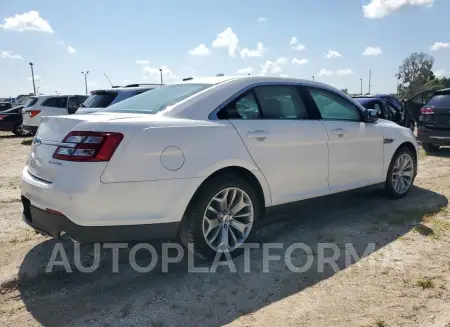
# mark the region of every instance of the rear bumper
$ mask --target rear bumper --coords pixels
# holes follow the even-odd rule
[[[450,129],[448,130],[437,130],[429,129],[423,126],[419,126],[418,129],[417,135],[417,139],[419,143],[430,143],[436,145],[450,145]]]
[[[25,223],[41,234],[57,238],[63,233],[75,240],[82,243],[105,242],[134,241],[140,241],[154,239],[174,239],[177,235],[179,222],[167,223],[132,225],[108,226],[81,226],[76,224],[65,216],[46,211],[33,206],[27,198],[22,196],[23,212],[22,216]]]
[[[38,126],[22,125],[22,128],[27,131],[31,133],[36,134],[38,127]]]

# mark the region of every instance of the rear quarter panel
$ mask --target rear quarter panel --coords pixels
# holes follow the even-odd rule
[[[168,179],[207,177],[219,169],[230,166],[239,166],[252,171],[259,171],[233,126],[227,121],[212,122],[206,121],[197,122],[193,121],[189,124],[178,124],[173,126],[151,127],[144,128],[139,132],[126,144],[120,146],[107,166],[101,177],[102,183],[119,183]],[[183,162],[181,168],[174,170],[168,170],[162,163],[162,152],[169,147],[181,149],[174,155],[179,157],[181,153]]]

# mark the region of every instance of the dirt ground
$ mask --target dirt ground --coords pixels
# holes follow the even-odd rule
[[[162,273],[160,268],[144,274],[134,271],[126,260],[129,250],[120,250],[118,273],[112,273],[111,250],[103,250],[99,269],[89,274],[78,272],[67,273],[58,268],[47,274],[45,270],[56,241],[36,234],[21,221],[21,212],[19,175],[25,163],[29,148],[30,139],[16,138],[0,132],[0,324],[6,326],[220,326],[423,326],[450,327],[450,212],[447,208],[450,192],[450,148],[445,149],[436,156],[420,155],[419,172],[414,187],[406,198],[394,201],[386,199],[376,191],[358,192],[351,195],[339,196],[324,203],[298,208],[284,218],[261,229],[260,238],[262,242],[283,243],[283,249],[271,250],[271,254],[282,254],[289,245],[300,242],[310,246],[316,260],[319,242],[334,243],[342,250],[350,242],[362,258],[347,264],[342,255],[336,260],[337,270],[326,264],[324,272],[318,272],[316,263],[306,272],[291,272],[283,261],[270,262],[270,272],[263,272],[262,250],[251,251],[250,272],[244,272],[244,256],[233,259],[237,272],[232,274],[227,267],[220,267],[216,273],[187,273],[187,259],[171,266],[168,273]],[[81,248],[82,262],[86,264],[92,262],[93,248],[84,244]],[[73,242],[63,241],[63,246],[72,261]],[[304,262],[306,256],[298,251],[293,254],[293,262]],[[374,250],[362,257],[369,243],[375,244]],[[144,253],[138,259],[143,265],[150,260]]]

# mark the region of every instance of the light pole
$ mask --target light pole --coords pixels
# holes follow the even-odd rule
[[[89,71],[85,71],[87,72],[82,72],[80,73],[84,75],[85,85],[85,91],[86,95],[88,94],[87,81],[87,76],[89,73]]]
[[[312,79],[314,82],[315,80],[315,76],[313,74]]]
[[[159,69],[160,73],[160,84],[163,85],[163,80],[162,69],[161,68]]]
[[[363,80],[364,79],[360,78],[361,86],[361,92],[360,92],[362,96],[363,94]]]
[[[29,63],[31,70],[32,78],[33,86],[33,90],[35,96],[36,94],[35,80],[34,75],[33,64],[34,63],[30,62]]]

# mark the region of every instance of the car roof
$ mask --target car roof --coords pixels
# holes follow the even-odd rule
[[[147,85],[132,87],[125,87],[127,86],[121,87],[117,87],[101,89],[97,89],[90,91],[93,92],[99,92],[103,91],[104,92],[108,91],[112,92],[123,91],[127,91],[146,90],[150,90],[159,87],[161,87],[161,84],[155,84],[153,85]]]

